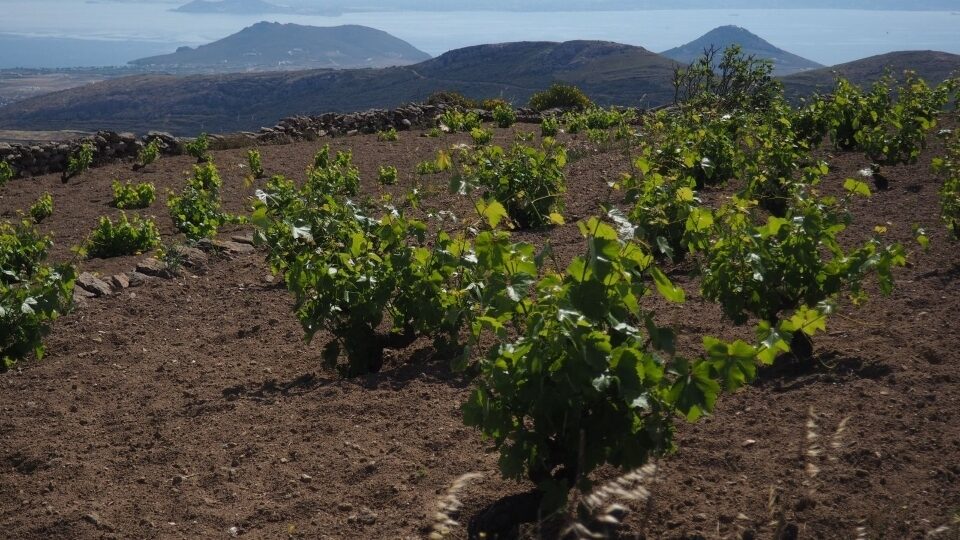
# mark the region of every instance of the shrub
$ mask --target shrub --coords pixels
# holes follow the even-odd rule
[[[541,149],[515,144],[508,152],[498,146],[478,147],[472,150],[462,150],[459,157],[459,169],[452,179],[451,187],[454,192],[465,193],[478,189],[484,190],[487,196],[503,204],[512,220],[521,228],[544,226],[561,220],[559,213],[563,207],[561,196],[565,189],[565,179],[564,170],[567,160],[565,148],[550,139],[546,139]]]
[[[307,186],[318,193],[327,193],[339,196],[353,196],[359,192],[360,182],[359,170],[352,164],[352,151],[338,151],[334,159],[330,159],[330,150],[329,145],[325,145],[315,154],[313,166],[307,170]]]
[[[541,126],[541,135],[544,137],[554,137],[558,134],[560,126],[559,119],[555,116],[546,116],[542,119]]]
[[[50,217],[53,213],[53,201],[52,196],[48,193],[44,193],[30,208],[29,212],[35,223],[39,224],[48,217]]]
[[[84,248],[87,256],[93,258],[106,258],[129,255],[134,255],[148,251],[158,246],[160,242],[160,236],[153,221],[149,219],[142,220],[136,216],[129,222],[126,213],[122,213],[116,224],[108,216],[101,216],[98,225],[93,231]]]
[[[155,201],[156,195],[155,186],[151,183],[141,183],[137,184],[127,183],[122,183],[118,180],[115,180],[112,185],[113,195],[113,206],[119,209],[140,209],[149,207]]]
[[[384,142],[395,142],[399,140],[399,135],[396,128],[392,127],[386,130],[378,132],[377,137],[378,140]]]
[[[553,108],[583,110],[593,106],[593,102],[577,87],[560,83],[555,83],[546,90],[541,92],[535,93],[530,99],[529,106],[536,111],[541,111]]]
[[[249,166],[252,177],[258,179],[264,177],[264,172],[261,155],[259,151],[255,149],[252,149],[247,152],[248,167]]]
[[[0,267],[3,271],[0,275],[0,372],[4,371],[15,363],[33,352],[38,359],[42,358],[44,351],[43,339],[55,319],[69,311],[76,275],[74,267],[70,265],[46,266],[44,262],[52,242],[48,236],[41,236],[32,223],[25,221],[15,226],[6,223],[0,224]]]
[[[478,146],[489,144],[493,140],[493,135],[492,131],[486,130],[482,128],[473,128],[470,132],[473,143]]]
[[[238,217],[229,215],[221,210],[220,189],[222,182],[216,167],[211,161],[201,166],[194,166],[194,175],[187,180],[187,185],[179,196],[171,195],[168,199],[167,205],[177,230],[185,234],[188,240],[193,242],[214,236],[221,225],[243,221]]]
[[[941,207],[940,215],[954,239],[960,239],[960,131],[955,131],[943,133],[948,136],[945,156],[936,158],[933,163],[934,169],[944,178],[944,182],[939,191]]]
[[[4,161],[0,160],[0,188],[8,181],[13,178],[14,172],[12,168],[9,164]]]
[[[443,114],[440,119],[441,124],[447,127],[453,132],[468,132],[475,128],[483,127],[480,117],[474,112],[463,112],[454,109],[450,109]]]
[[[155,138],[139,150],[134,166],[134,170],[138,170],[144,168],[153,163],[160,157],[160,140]]]
[[[439,105],[445,105],[468,109],[478,108],[478,103],[474,100],[465,96],[459,92],[451,91],[438,91],[430,95],[427,99],[427,104],[436,106]]]
[[[74,177],[86,171],[93,164],[94,146],[89,143],[83,143],[68,159],[67,167],[61,177],[62,181],[65,182]]]
[[[381,185],[395,185],[398,177],[398,171],[396,167],[392,166],[380,166],[378,173],[378,180]]]
[[[502,98],[488,98],[481,101],[478,108],[488,111],[492,111],[501,106],[505,106],[510,107],[510,103]]]
[[[210,161],[209,148],[210,144],[208,136],[206,133],[202,133],[192,141],[186,143],[185,148],[187,154],[197,159],[198,164]]]
[[[426,136],[432,138],[439,138],[443,136],[443,132],[439,127],[435,127],[433,128],[432,128],[426,132]]]
[[[492,111],[494,122],[501,128],[507,128],[513,125],[516,121],[516,115],[512,107],[507,104],[499,104]]]
[[[711,46],[701,56],[686,67],[677,68],[674,73],[673,82],[675,93],[674,102],[682,107],[691,107],[703,109],[715,108],[722,111],[745,110],[764,110],[782,96],[782,85],[772,76],[773,66],[771,61],[758,58],[754,55],[744,55],[740,45],[732,45],[723,51],[722,56],[718,59],[719,50]]]

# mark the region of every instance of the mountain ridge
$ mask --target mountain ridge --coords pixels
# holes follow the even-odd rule
[[[731,25],[725,25],[713,29],[696,39],[683,45],[661,52],[662,55],[683,63],[689,63],[700,57],[705,50],[713,47],[721,51],[734,44],[740,45],[745,54],[754,55],[758,58],[772,61],[774,66],[773,75],[778,76],[784,76],[803,71],[825,67],[822,65],[779,48],[757,35],[742,27]]]
[[[534,93],[558,81],[578,86],[599,104],[651,107],[673,102],[672,76],[679,63],[639,47],[599,41],[562,42],[522,42],[474,46],[455,50],[416,65],[374,69],[292,71],[189,76],[143,75],[114,79],[29,99],[0,108],[0,129],[40,130],[61,129],[133,131],[164,130],[185,136],[204,132],[251,131],[288,116],[394,107],[405,103],[422,101],[435,91],[454,90],[474,98],[501,97],[522,105]],[[881,75],[885,65],[896,71],[911,67],[932,84],[938,83],[960,67],[960,56],[932,51],[892,53],[838,66],[855,84],[868,84]],[[829,67],[782,78],[789,96],[797,97],[830,87],[834,77]]]
[[[221,39],[195,48],[182,47],[173,53],[132,60],[129,65],[158,68],[167,67],[201,69],[215,69],[219,72],[234,70],[294,68],[302,69],[382,67],[413,64],[429,59],[430,55],[416,48],[409,43],[381,30],[359,25],[320,27],[262,21]]]

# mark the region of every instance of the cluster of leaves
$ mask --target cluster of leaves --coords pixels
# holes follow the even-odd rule
[[[378,180],[381,185],[394,185],[397,183],[398,175],[398,169],[394,166],[380,166],[378,172]]]
[[[544,137],[556,137],[560,129],[560,120],[555,116],[543,116],[541,123],[541,135]]]
[[[200,135],[191,141],[185,144],[185,152],[196,159],[198,164],[209,162],[211,158],[209,152],[210,141],[208,135],[205,133],[201,133]]]
[[[339,151],[331,161],[329,145],[325,145],[315,154],[314,163],[307,171],[308,183],[313,189],[340,196],[353,196],[359,192],[360,184],[359,170],[352,164],[352,153],[348,151]]]
[[[444,105],[457,107],[463,109],[470,109],[481,108],[481,104],[475,100],[467,97],[458,92],[452,91],[437,91],[430,95],[425,102],[429,105]]]
[[[426,160],[418,163],[417,166],[416,173],[422,175],[437,174],[448,170],[452,165],[452,160],[449,154],[441,149],[433,160]]]
[[[593,107],[593,103],[585,93],[575,86],[559,83],[555,83],[546,90],[536,93],[529,99],[529,107],[537,111],[542,111],[553,108],[582,110]]]
[[[71,308],[76,271],[71,265],[48,266],[44,264],[52,243],[49,237],[41,235],[31,223],[24,221],[16,225],[6,223],[0,224],[0,373],[32,352],[39,360],[44,354],[43,338],[48,332],[52,322]]]
[[[947,136],[946,155],[935,159],[933,163],[934,169],[945,179],[939,191],[941,207],[941,217],[954,239],[960,239],[960,131],[955,130],[943,132]]]
[[[136,170],[142,169],[155,162],[160,156],[160,147],[161,143],[159,139],[155,138],[138,151],[137,157],[133,168]]]
[[[152,219],[142,219],[134,215],[132,222],[123,211],[115,224],[108,216],[101,216],[98,225],[91,234],[83,248],[86,255],[92,258],[106,258],[139,254],[150,250],[158,246],[160,242],[160,236],[155,224]]]
[[[482,128],[473,128],[470,132],[472,141],[475,145],[480,146],[488,144],[492,141],[493,137],[493,132]]]
[[[865,92],[845,79],[838,78],[832,95],[828,98],[819,98],[819,107],[833,143],[840,149],[857,149],[863,151],[876,167],[915,163],[921,151],[926,145],[926,134],[936,126],[938,116],[960,84],[960,79],[949,79],[932,89],[914,73],[907,71],[903,84],[897,86],[889,74],[874,83],[869,91]]]
[[[545,139],[541,149],[517,144],[506,150],[498,146],[486,146],[461,150],[457,155],[457,169],[451,180],[451,190],[461,194],[468,194],[476,190],[483,190],[485,198],[496,200],[504,205],[512,221],[521,228],[539,227],[555,223],[562,223],[561,213],[563,206],[561,196],[566,189],[564,169],[567,161],[566,150],[553,139]]]
[[[170,194],[167,204],[171,217],[178,231],[184,234],[191,243],[204,238],[213,237],[221,225],[238,222],[241,218],[222,212],[220,192],[222,181],[216,167],[212,161],[201,165],[194,166],[194,175],[187,180],[187,184],[180,195]]]
[[[247,158],[248,164],[252,177],[256,179],[262,178],[264,175],[264,171],[260,152],[256,149],[252,149],[247,152]]]
[[[83,143],[78,149],[69,156],[67,166],[62,175],[62,180],[65,182],[89,169],[93,162],[94,150],[94,146],[90,143]]]
[[[54,210],[52,197],[49,193],[45,193],[29,208],[29,213],[35,223],[39,224],[44,220],[52,215]]]
[[[0,160],[0,188],[8,181],[14,177],[14,173],[13,169],[6,161]]]
[[[377,140],[384,142],[395,142],[399,140],[399,134],[396,128],[392,127],[388,129],[381,131],[377,133]]]
[[[308,339],[321,330],[328,330],[334,337],[324,350],[325,361],[346,376],[354,376],[379,370],[383,360],[382,352],[385,347],[407,345],[419,335],[455,337],[458,320],[456,306],[448,306],[441,291],[458,273],[458,257],[454,240],[442,231],[427,242],[427,224],[407,217],[395,208],[385,208],[382,217],[376,218],[344,197],[344,193],[333,193],[311,176],[299,190],[284,177],[274,177],[258,195],[252,219],[257,226],[257,240],[269,247],[268,261],[275,272],[282,273],[289,288],[296,296],[296,310]],[[389,323],[389,330],[383,332],[381,325]]]
[[[564,113],[563,120],[569,133],[578,133],[582,131],[597,130],[604,130],[629,124],[636,116],[635,110],[629,109],[625,110],[609,109],[594,107],[581,111]]]
[[[476,112],[470,111],[464,112],[458,109],[449,109],[441,115],[440,120],[441,125],[446,126],[451,132],[470,132],[473,128],[482,128],[482,122],[480,117]]]
[[[492,111],[493,120],[498,127],[503,128],[507,128],[513,125],[516,121],[516,115],[512,107],[508,104],[498,104]]]
[[[156,191],[155,186],[151,183],[122,183],[118,180],[114,180],[112,184],[113,198],[112,205],[119,209],[141,209],[149,207],[156,200]]]

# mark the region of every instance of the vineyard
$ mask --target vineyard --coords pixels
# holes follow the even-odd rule
[[[144,146],[136,162],[91,168],[91,147],[79,146],[64,174],[0,182],[4,226],[0,231],[0,402],[0,526],[18,537],[124,537],[459,538],[486,532],[488,537],[649,538],[954,537],[960,528],[959,346],[960,133],[956,113],[959,79],[933,87],[909,75],[860,89],[840,79],[832,94],[789,105],[766,66],[731,51],[677,72],[677,105],[654,112],[595,108],[575,89],[557,86],[533,98],[537,109],[565,108],[539,124],[518,124],[511,104],[491,99],[492,123],[471,110],[449,110],[429,132],[398,131],[248,149],[214,150],[202,135],[180,157],[162,156],[156,142]]]

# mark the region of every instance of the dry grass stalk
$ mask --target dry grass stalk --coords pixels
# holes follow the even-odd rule
[[[445,537],[456,527],[461,526],[453,518],[463,505],[459,498],[459,493],[471,482],[479,479],[484,475],[474,472],[465,474],[457,478],[448,489],[445,495],[437,501],[437,510],[433,517],[433,523],[429,537],[430,540],[438,540]]]
[[[651,494],[647,486],[654,480],[657,469],[656,464],[648,464],[633,470],[619,477],[596,489],[581,499],[581,503],[591,518],[591,522],[605,526],[613,527],[621,525],[624,516],[628,513],[629,509],[619,503],[647,502],[650,498]],[[606,538],[605,534],[595,532],[578,520],[568,527],[562,536],[565,538],[590,539]]]

